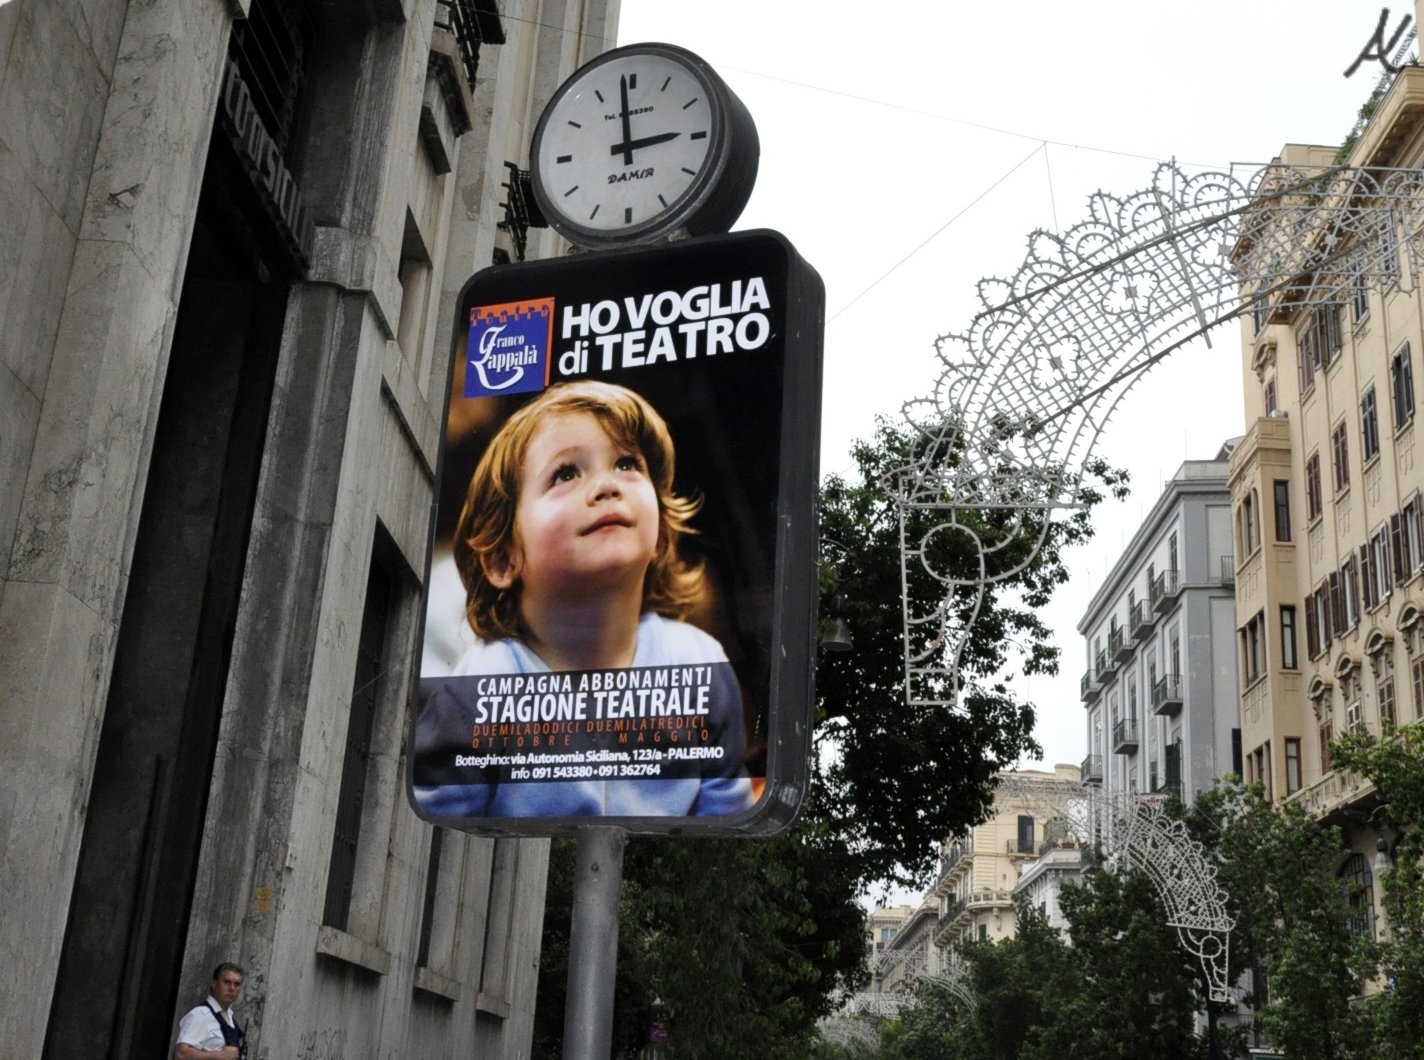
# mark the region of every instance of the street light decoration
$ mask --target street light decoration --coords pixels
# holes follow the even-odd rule
[[[1217,878],[1216,866],[1199,842],[1191,837],[1184,822],[1167,814],[1162,797],[1105,792],[1097,788],[1084,788],[1081,794],[1065,802],[1052,786],[1033,778],[1000,775],[998,800],[1043,820],[1054,814],[1060,836],[1086,847],[1098,845],[1111,872],[1129,868],[1149,878],[1166,911],[1166,924],[1176,929],[1184,948],[1199,960],[1211,1001],[1228,1001],[1232,998],[1228,975],[1229,939],[1235,924],[1226,907],[1226,895]]]
[[[903,584],[928,574],[940,588],[928,605],[904,593],[906,693],[911,703],[961,705],[960,661],[988,587],[1026,568],[1048,535],[1050,521],[1091,501],[1083,482],[1101,434],[1121,401],[1148,369],[1186,344],[1241,316],[1251,316],[1255,334],[1305,307],[1339,307],[1390,281],[1412,291],[1424,259],[1424,175],[1417,170],[1273,164],[1262,168],[1188,174],[1174,162],[1159,165],[1148,187],[1123,198],[1099,191],[1088,199],[1088,218],[1059,235],[1040,230],[1030,234],[1027,258],[1009,280],[986,279],[977,284],[981,309],[966,329],[934,340],[941,373],[929,394],[906,403],[903,414],[919,437],[914,460],[892,473],[886,483],[900,510]],[[935,564],[932,543],[941,534],[967,542],[979,560],[966,566]]]

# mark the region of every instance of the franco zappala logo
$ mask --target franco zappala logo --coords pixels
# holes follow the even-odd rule
[[[548,385],[548,353],[550,348],[554,302],[551,297],[472,308],[467,349],[467,367],[464,394],[468,397],[542,390]]]

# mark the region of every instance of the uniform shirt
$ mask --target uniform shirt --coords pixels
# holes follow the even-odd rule
[[[184,1016],[180,1022],[175,1044],[187,1044],[204,1051],[215,1052],[225,1047],[226,1040],[213,1009],[220,1009],[219,1003],[210,994],[206,1004],[195,1007]],[[231,1008],[221,1011],[224,1019],[230,1026],[236,1027]]]

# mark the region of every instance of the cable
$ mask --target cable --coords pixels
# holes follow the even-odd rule
[[[847,303],[825,322],[831,323],[933,240],[947,228],[971,209],[1040,151],[1045,150],[1048,142],[1044,141],[1037,146],[1032,151],[918,245],[887,271]]]

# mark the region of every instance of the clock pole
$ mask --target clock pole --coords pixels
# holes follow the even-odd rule
[[[593,826],[578,829],[563,1048],[563,1060],[608,1060],[611,1050],[619,925],[619,911],[626,832],[619,827]]]

